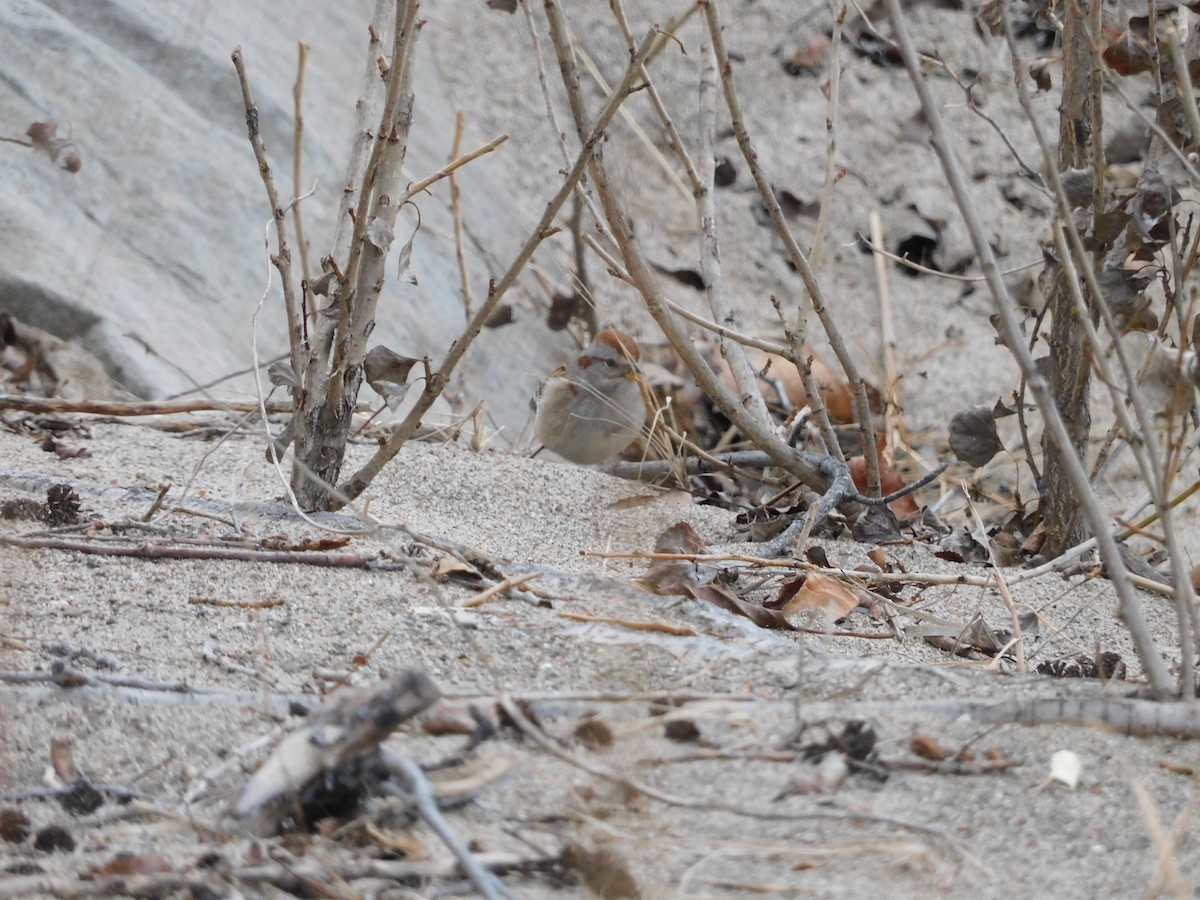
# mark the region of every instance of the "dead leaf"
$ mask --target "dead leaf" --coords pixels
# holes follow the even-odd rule
[[[453,579],[459,581],[476,582],[481,580],[480,573],[474,568],[450,556],[443,556],[437,560],[431,569],[430,574],[435,580],[442,581]]]
[[[668,722],[664,727],[664,737],[674,742],[698,744],[702,743],[700,730],[692,719],[675,719]]]
[[[688,587],[685,593],[697,599],[704,600],[735,614],[743,616],[762,628],[786,630],[797,630],[780,610],[772,609],[740,599],[721,586],[709,584]]]
[[[394,238],[394,230],[387,222],[377,216],[370,223],[366,231],[366,239],[382,253],[386,254]]]
[[[957,458],[974,468],[978,468],[992,459],[996,454],[1004,449],[1003,443],[999,439],[992,411],[984,405],[972,407],[957,414],[951,420],[948,427],[949,446]]]
[[[1062,62],[1057,58],[1047,57],[1030,60],[1028,67],[1028,71],[1036,86],[1040,92],[1048,92],[1053,88],[1050,72],[1052,66]]]
[[[731,185],[736,181],[737,175],[737,169],[732,160],[728,157],[720,157],[717,162],[714,172],[714,182],[717,187],[727,187]]]
[[[479,722],[468,703],[464,701],[450,701],[442,699],[422,718],[420,727],[424,733],[434,736],[459,735],[472,735],[480,728]]]
[[[496,329],[511,324],[515,321],[513,309],[511,305],[506,303],[499,303],[492,311],[483,324],[483,328]]]
[[[782,604],[781,613],[788,615],[811,609],[827,610],[833,622],[843,619],[861,604],[870,601],[869,592],[840,580],[832,576],[817,572],[809,572],[783,586],[775,603]]]
[[[612,847],[599,846],[595,849],[586,848],[580,843],[570,842],[562,853],[563,864],[577,871],[589,889],[606,900],[616,900],[620,898],[640,898],[642,894],[626,860]]]
[[[688,594],[687,587],[696,583],[699,579],[694,564],[687,560],[652,560],[646,574],[637,580],[639,584],[655,593],[668,595],[675,594]],[[707,548],[700,537],[687,522],[679,522],[662,533],[655,542],[655,553],[694,555],[706,553]]]
[[[73,758],[70,740],[63,738],[54,738],[51,742],[50,753],[51,763],[58,778],[67,783],[72,783],[78,780],[79,773]]]
[[[902,536],[897,517],[890,508],[882,506],[868,506],[851,525],[851,531],[855,539],[861,543],[874,543],[878,544],[901,540]]]
[[[513,14],[516,10],[518,5],[518,0],[486,0],[486,4],[488,8]]]
[[[547,327],[553,331],[560,331],[566,329],[572,321],[577,320],[586,324],[590,324],[589,334],[594,333],[595,329],[595,313],[590,301],[579,291],[555,293],[551,299],[551,305],[547,315]]]
[[[420,215],[418,211],[418,221],[412,235],[402,247],[398,256],[397,269],[397,276],[400,281],[418,285],[418,280],[411,267],[411,260],[415,238],[421,227]]]
[[[799,408],[810,404],[799,370],[783,357],[750,348],[746,353],[750,365],[760,374],[759,383],[766,389],[768,400],[781,391],[791,407]],[[804,347],[805,358],[810,358],[812,378],[821,400],[834,424],[847,424],[857,421],[852,389],[847,381],[835,373],[834,369],[809,347]],[[722,381],[734,388],[732,377],[727,366],[720,364],[719,371]],[[874,409],[878,406],[879,394],[874,387],[868,386],[868,403]]]
[[[1195,385],[1192,379],[1197,367],[1197,353],[1191,350],[1176,350],[1156,340],[1152,335],[1128,335],[1124,342],[1132,348],[1131,356],[1134,364],[1139,367],[1141,387],[1146,404],[1158,418],[1174,419],[1190,411],[1195,401]]]
[[[0,839],[10,843],[22,843],[28,838],[30,831],[30,819],[25,813],[18,809],[11,807],[0,808]]]
[[[283,361],[276,361],[269,366],[267,370],[268,379],[272,385],[298,390],[302,388],[300,380],[289,362]]]
[[[943,747],[931,736],[923,734],[917,734],[910,740],[910,750],[915,755],[926,760],[941,761],[947,759],[954,755],[953,752]]]
[[[587,749],[594,751],[612,746],[614,737],[611,727],[598,718],[589,717],[580,722],[575,728],[573,733],[576,740]]]
[[[1128,27],[1109,42],[1102,52],[1103,61],[1120,76],[1130,76],[1153,70],[1154,59],[1150,43],[1146,34],[1136,34],[1132,28]]]
[[[782,65],[785,72],[792,77],[817,75],[822,68],[824,61],[832,45],[830,41],[823,36],[817,36],[806,46],[801,48],[783,61]]]
[[[398,407],[409,387],[406,382],[411,369],[419,360],[402,356],[380,344],[369,351],[364,360],[364,377],[368,384],[383,397],[392,411]]]
[[[670,506],[692,506],[693,498],[691,492],[680,490],[670,490],[655,494],[641,494],[621,499],[608,504],[606,508],[614,510],[624,510],[637,508],[654,503]]]
[[[882,494],[886,496],[902,489],[907,485],[897,470],[886,461],[883,456],[884,447],[877,442],[878,463]],[[897,519],[905,520],[917,517],[920,511],[913,496],[909,494],[892,501],[888,506]],[[860,455],[847,460],[855,487],[861,493],[865,493],[867,486],[867,476],[864,456]]]

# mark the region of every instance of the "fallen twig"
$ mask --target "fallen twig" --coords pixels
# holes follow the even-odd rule
[[[486,900],[497,898],[511,898],[512,894],[483,866],[450,828],[442,816],[432,789],[423,771],[416,764],[399,754],[383,750],[379,756],[393,776],[399,776],[405,783],[407,790],[396,789],[386,781],[382,786],[385,792],[401,797],[415,806],[425,822],[439,837],[454,856],[468,878]]]
[[[32,538],[0,536],[0,546],[9,546],[27,549],[51,549],[95,555],[152,559],[210,559],[282,564],[287,563],[331,567],[354,568],[404,569],[406,564],[383,559],[377,554],[257,550],[237,548],[182,546],[172,542],[144,542],[133,546],[86,540],[68,540],[53,538]]]
[[[542,577],[542,573],[536,572],[524,575],[505,578],[459,604],[459,608],[472,608],[482,605],[498,594],[503,593],[513,588],[518,588],[531,581],[536,580]]]
[[[639,621],[610,617],[600,617],[568,612],[558,612],[559,617],[581,622],[591,623],[608,624],[640,631],[659,632],[677,636],[696,636],[698,632],[687,626],[681,626],[658,622]]]
[[[176,414],[206,411],[216,411],[246,413],[255,413],[259,411],[259,403],[212,400],[176,401],[112,401],[83,399],[41,398],[6,394],[0,396],[0,410],[14,410],[39,414],[64,414],[73,413],[127,417]],[[265,405],[269,414],[290,413],[293,407],[290,401],[273,401]]]

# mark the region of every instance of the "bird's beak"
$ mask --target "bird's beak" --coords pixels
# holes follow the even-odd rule
[[[624,377],[629,380],[636,382],[640,382],[641,379],[639,373],[635,371],[627,372]]]

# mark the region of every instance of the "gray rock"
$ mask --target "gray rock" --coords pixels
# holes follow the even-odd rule
[[[22,321],[78,343],[101,359],[121,387],[147,398],[167,396],[248,366],[252,359],[251,320],[269,277],[264,242],[270,213],[246,133],[243,104],[230,52],[242,45],[270,159],[281,195],[291,195],[293,91],[298,40],[311,44],[304,94],[305,136],[303,190],[318,186],[303,208],[313,267],[328,247],[365,64],[366,30],[373,4],[367,1],[305,5],[303,16],[284,17],[268,2],[227,5],[188,2],[171,6],[135,0],[13,0],[0,6],[0,133],[16,138],[33,122],[51,122],[75,144],[82,168],[72,175],[44,154],[9,143],[0,146],[0,307]],[[413,249],[417,288],[394,280],[393,260],[374,339],[406,355],[439,357],[462,330],[464,319],[445,184],[420,201],[425,225]],[[415,179],[442,166],[451,147],[455,110],[440,101],[434,70],[423,64],[418,72],[416,120],[406,168]],[[504,226],[500,199],[492,184],[462,173],[476,236],[503,259],[523,237]],[[521,355],[512,338],[485,331],[463,373],[476,384],[512,377],[512,365]],[[272,285],[258,319],[258,357],[272,358],[286,350],[279,275],[271,270]],[[490,391],[488,409],[502,421],[523,421],[534,381],[516,391]],[[500,267],[475,264],[474,291],[481,298]],[[396,228],[405,241],[416,219],[406,210]],[[250,385],[245,377],[229,385],[243,390]]]

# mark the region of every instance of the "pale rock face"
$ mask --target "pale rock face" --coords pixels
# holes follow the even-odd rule
[[[292,194],[292,116],[298,40],[310,45],[304,92],[305,148],[302,192],[318,186],[303,207],[313,266],[329,248],[355,111],[365,72],[366,29],[374,4],[366,0],[333,4],[211,3],[200,0],[10,0],[0,5],[0,119],[4,135],[21,137],[33,122],[52,122],[75,142],[82,167],[73,175],[27,147],[0,142],[0,311],[78,344],[98,357],[121,388],[147,398],[166,396],[248,366],[252,360],[251,319],[267,284],[268,266],[263,249],[270,213],[246,132],[244,108],[230,52],[242,46],[280,195]],[[440,357],[465,325],[446,184],[419,200],[424,224],[412,254],[419,287],[398,282],[392,260],[372,339],[406,355]],[[462,367],[455,387],[471,402],[485,396],[489,414],[513,435],[529,417],[527,404],[542,357],[549,359],[545,328],[534,310],[503,330],[485,332]],[[464,169],[460,177],[473,246],[468,249],[476,304],[486,293],[488,278],[499,276],[534,220],[515,225],[495,160]],[[405,169],[413,181],[443,166],[451,146],[456,108],[446,101],[434,58],[437,42],[455,39],[451,23],[435,20],[428,23],[418,46],[415,121]],[[259,317],[259,357],[273,358],[286,348],[279,274],[271,272],[272,286]],[[409,238],[416,219],[410,208],[399,216],[396,247]],[[496,136],[468,126],[464,151]],[[243,393],[251,383],[244,377],[230,385]]]

